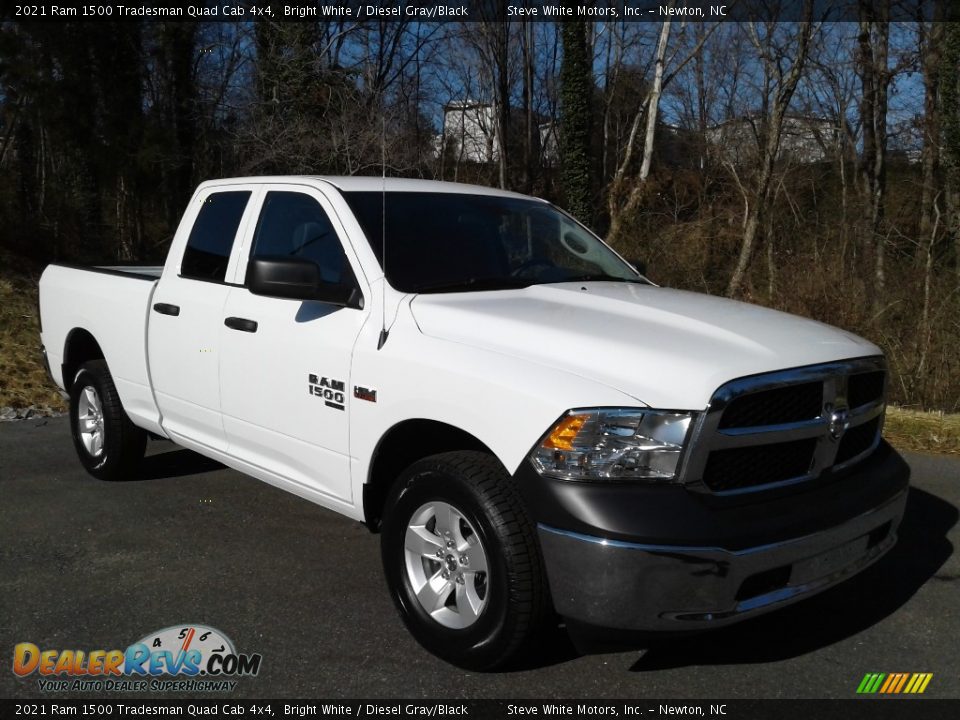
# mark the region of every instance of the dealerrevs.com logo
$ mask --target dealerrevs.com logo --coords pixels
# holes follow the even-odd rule
[[[214,628],[195,624],[186,624],[169,627],[146,636],[122,650],[43,649],[26,641],[14,647],[13,672],[24,679],[37,674],[39,691],[94,691],[133,692],[184,691],[189,692],[232,691],[239,682],[236,678],[258,675],[262,659],[262,655],[238,653],[230,639]]]

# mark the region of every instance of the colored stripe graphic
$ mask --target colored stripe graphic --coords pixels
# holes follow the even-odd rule
[[[886,676],[884,673],[866,673],[857,690],[857,693],[864,694],[871,694],[876,693],[881,683]]]
[[[866,673],[855,691],[859,694],[923,694],[932,679],[933,673]]]
[[[900,677],[899,681],[897,685],[892,691],[896,693],[900,693],[908,678],[908,673],[900,673]]]

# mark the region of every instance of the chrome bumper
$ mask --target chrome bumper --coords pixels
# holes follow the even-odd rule
[[[538,530],[555,607],[560,616],[602,628],[649,631],[699,629],[724,625],[782,607],[829,588],[865,569],[894,546],[907,497],[906,488],[884,504],[832,528],[798,538],[732,551],[720,548],[643,544],[597,537],[539,524]]]

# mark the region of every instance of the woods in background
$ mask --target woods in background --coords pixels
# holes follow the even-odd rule
[[[35,262],[160,260],[194,186],[204,179],[238,175],[299,174],[387,174],[488,184],[543,196],[567,208],[628,256],[643,259],[655,282],[747,299],[820,319],[868,336],[886,348],[894,370],[890,394],[898,401],[953,411],[960,409],[960,12],[949,0],[910,0],[911,20],[894,0],[845,0],[854,22],[831,22],[808,0],[785,19],[776,3],[756,3],[752,23],[620,22],[521,23],[508,21],[503,3],[486,3],[482,23],[367,21],[220,23],[6,23],[0,26],[0,241],[6,252]]]

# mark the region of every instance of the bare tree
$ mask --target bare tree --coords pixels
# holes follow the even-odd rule
[[[536,145],[539,133],[534,108],[533,94],[534,90],[535,37],[534,30],[536,26],[532,23],[525,23],[520,34],[522,62],[522,108],[524,127],[523,158],[523,165],[521,189],[526,193],[532,193],[536,174]]]
[[[645,183],[649,175],[653,154],[654,140],[657,120],[664,81],[664,68],[671,23],[670,21],[663,21],[657,45],[654,67],[654,75],[647,104],[646,125],[644,136],[643,157],[638,178],[640,183]]]
[[[841,185],[840,200],[841,209],[840,222],[836,224],[841,244],[840,261],[844,265],[850,246],[856,251],[856,243],[851,242],[851,214],[852,194],[856,192],[856,182],[858,133],[850,119],[858,103],[858,81],[854,66],[855,60],[850,49],[854,39],[844,30],[845,24],[836,23],[831,27],[831,31],[826,37],[825,48],[818,58],[812,58],[813,70],[811,81],[805,86],[809,93],[809,106],[814,109],[817,115],[831,119],[836,129],[835,143],[832,153]]]
[[[481,5],[481,22],[475,24],[475,31],[465,34],[467,41],[473,44],[481,60],[480,71],[488,76],[487,84],[491,91],[491,102],[494,114],[495,130],[492,136],[497,147],[498,183],[501,188],[508,188],[508,168],[511,126],[511,89],[512,85],[510,48],[512,39],[511,24],[506,18],[506,3],[502,0]]]
[[[947,232],[954,240],[954,258],[957,280],[960,284],[960,10],[954,2],[948,9],[951,22],[945,23],[941,61],[940,84],[941,97],[940,102],[942,142],[943,150],[942,159],[945,173],[945,199]]]
[[[938,172],[940,157],[939,85],[940,81],[941,48],[943,37],[943,21],[945,13],[944,0],[933,0],[934,5],[932,22],[926,22],[923,16],[924,2],[917,2],[917,21],[920,63],[922,68],[924,88],[924,110],[922,122],[923,133],[921,194],[919,234],[925,238],[930,236],[934,212],[934,198],[936,191],[936,176]]]
[[[874,304],[878,303],[885,284],[885,237],[882,230],[885,210],[888,93],[892,75],[889,69],[889,36],[890,0],[858,0],[859,22],[858,47],[858,71],[862,87],[860,110],[862,128],[863,148],[860,171],[864,201],[865,226],[867,247],[873,251],[873,266]]]
[[[665,21],[661,24],[653,60],[653,79],[636,112],[623,153],[609,188],[607,201],[610,218],[610,237],[617,237],[624,217],[636,210],[642,199],[649,178],[654,149],[655,133],[661,97],[669,84],[698,53],[718,23],[712,24],[709,29],[701,33],[694,47],[678,60],[679,46],[668,57],[668,49],[671,33],[671,21]],[[644,126],[643,144],[640,150],[639,167],[635,177],[631,177],[642,122]],[[676,3],[671,0],[670,7]],[[666,71],[668,66],[673,69]]]
[[[796,32],[781,43],[778,39],[779,34],[775,19],[763,24],[764,35],[761,37],[757,24],[751,23],[747,26],[751,39],[763,65],[764,79],[764,91],[761,98],[764,108],[758,119],[759,124],[757,136],[758,151],[756,173],[751,194],[753,198],[745,217],[743,235],[738,259],[726,291],[728,297],[737,294],[752,260],[760,230],[763,226],[772,201],[774,163],[779,153],[784,119],[804,69],[815,27],[812,21],[813,5],[812,0],[805,0],[803,8],[803,20],[797,25]]]

